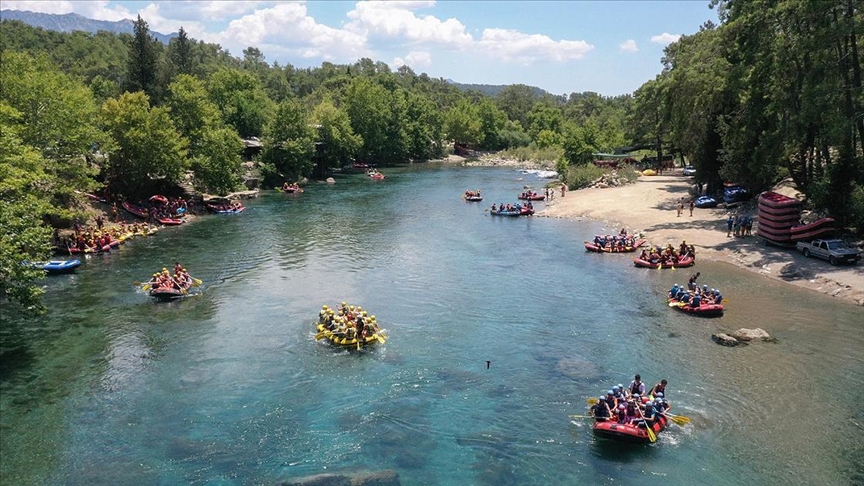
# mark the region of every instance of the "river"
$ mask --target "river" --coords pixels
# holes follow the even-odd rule
[[[334,185],[311,185],[303,195],[264,194],[239,215],[210,216],[88,259],[76,274],[46,280],[48,315],[27,319],[0,308],[0,483],[11,484],[268,484],[323,472],[395,470],[404,485],[693,484],[846,484],[863,482],[864,310],[720,263],[699,262],[700,281],[721,289],[729,302],[724,318],[703,320],[668,309],[661,294],[675,282],[686,283],[689,271],[636,269],[627,256],[585,253],[582,243],[598,232],[618,231],[595,222],[532,218],[496,218],[483,212],[492,202],[512,202],[525,183],[541,188],[543,181],[508,169],[421,165],[387,170],[385,182],[347,174]],[[670,426],[653,445],[635,447],[595,440],[587,423],[567,416],[586,413],[586,401],[637,373],[650,385],[666,377],[674,412],[693,418],[687,427]],[[322,304],[336,305],[344,299],[372,312],[390,336],[386,345],[359,353],[339,351],[314,340],[314,322]],[[178,260],[204,282],[194,297],[156,305],[132,285]],[[760,326],[779,340],[729,349],[711,342],[711,333]],[[465,189],[483,189],[484,203],[466,203],[459,198]]]

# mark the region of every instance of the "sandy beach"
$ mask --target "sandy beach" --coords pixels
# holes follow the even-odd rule
[[[683,197],[689,202],[692,185],[689,178],[681,175],[681,168],[661,176],[642,176],[636,183],[620,187],[592,188],[567,192],[565,197],[560,197],[560,192],[537,216],[595,220],[605,222],[611,233],[616,228],[626,228],[630,233],[641,232],[654,245],[672,244],[678,246],[683,239],[696,248],[697,261],[707,259],[737,265],[759,274],[843,299],[860,306],[864,306],[864,265],[832,266],[826,261],[806,258],[796,250],[765,245],[762,239],[757,237],[727,237],[726,221],[728,210],[723,208],[703,209],[695,208],[691,217],[686,206],[681,216],[677,216],[676,206],[679,199]],[[755,216],[755,207],[741,206],[741,210]]]

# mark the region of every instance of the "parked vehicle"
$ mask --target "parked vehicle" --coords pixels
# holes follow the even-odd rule
[[[724,202],[728,204],[741,202],[745,201],[749,199],[750,195],[748,191],[742,187],[734,184],[730,184],[726,183],[728,184],[724,184],[724,194],[723,198]]]
[[[682,171],[682,175],[687,176],[695,176],[696,174],[696,168],[691,165],[686,165]]]
[[[835,265],[842,263],[849,263],[856,264],[861,258],[861,251],[851,247],[843,240],[836,239],[824,240],[818,239],[811,242],[798,242],[796,248],[803,253],[804,257],[816,257],[828,260],[830,264]]]

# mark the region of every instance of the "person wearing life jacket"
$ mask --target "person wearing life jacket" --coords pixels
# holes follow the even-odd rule
[[[663,415],[667,409],[664,403],[662,396],[659,396],[654,399],[654,409],[655,413],[659,415]],[[659,394],[662,395],[662,393]]]
[[[626,401],[627,397],[626,389],[620,384],[613,387],[613,392],[615,397],[618,401],[618,403],[623,403]]]
[[[665,393],[659,392],[658,391],[656,399],[655,400],[655,409],[657,400],[660,400],[662,407],[662,411],[664,412],[668,412],[672,408],[671,404],[667,401],[665,397]]]
[[[609,390],[606,396],[603,400],[610,409],[613,410],[617,407],[618,403],[618,401],[615,397],[613,390]]]
[[[672,299],[676,298],[678,291],[679,288],[677,282],[675,285],[674,283],[668,294],[669,298]]]
[[[626,405],[623,403],[621,403],[618,408],[617,411],[617,423],[622,424],[627,424]]]
[[[645,384],[641,380],[641,376],[638,374],[636,374],[633,381],[631,383],[628,388],[631,396],[636,395],[643,396],[645,393]]]
[[[721,293],[718,289],[714,289],[714,302],[717,304],[721,304],[723,300],[723,297]]]
[[[650,390],[649,395],[657,396],[657,393],[665,394],[667,383],[667,379],[662,379],[659,383],[655,384]]]
[[[644,420],[640,425],[640,427],[643,423],[645,427],[652,427],[657,420],[657,417],[655,416],[655,412],[652,401],[647,401],[644,405],[644,410],[642,413]]]
[[[642,420],[642,418],[637,411],[635,402],[632,401],[627,404],[625,414],[625,423],[627,423],[635,425]]]
[[[698,308],[701,304],[701,302],[702,298],[700,292],[695,292],[690,302],[690,306],[693,308]]]
[[[597,404],[594,405],[591,409],[592,414],[597,422],[603,422],[608,421],[612,414],[610,408],[605,400],[601,397]]]

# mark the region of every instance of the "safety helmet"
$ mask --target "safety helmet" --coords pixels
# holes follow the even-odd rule
[[[346,306],[347,305],[345,301],[341,302],[342,307],[343,306]]]
[[[322,306],[322,310],[327,310],[328,306],[326,304]]]
[[[619,390],[623,390],[624,389],[623,385],[619,383],[617,386],[619,389]]]
[[[619,405],[619,409],[622,410],[626,409],[625,403],[624,405],[623,403]]]
[[[706,284],[703,285],[703,290],[708,290],[708,285]]]
[[[609,390],[607,393],[607,395],[614,395],[614,394],[613,390]]]
[[[664,395],[663,392],[657,392],[656,395],[657,398],[663,398]]]
[[[374,321],[376,319],[374,315],[370,316],[370,319]]]
[[[618,386],[614,386],[612,389],[613,392],[616,393],[620,391],[620,388]]]
[[[660,397],[656,397],[654,401],[655,404],[662,404],[662,398]]]
[[[362,311],[362,307],[361,306],[357,306],[356,310],[359,312],[360,311]]]
[[[362,314],[364,317],[367,316],[368,312],[367,314],[367,311],[362,311]]]
[[[599,401],[602,402],[605,400],[605,397],[601,397],[603,396],[599,397]]]

